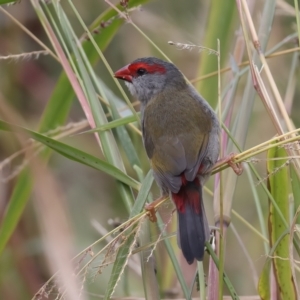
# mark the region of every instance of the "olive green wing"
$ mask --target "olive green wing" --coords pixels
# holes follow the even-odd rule
[[[182,174],[189,181],[193,181],[197,174],[200,166],[207,154],[211,124],[210,118],[201,106],[199,102],[192,97],[186,97],[184,91],[181,97],[181,93],[177,93],[176,98],[184,99],[184,101],[173,103],[174,98],[170,97],[170,93],[168,93],[168,97],[161,95],[147,105],[144,116],[142,126],[144,145],[148,156],[151,160],[152,167],[155,178],[157,182],[163,190],[167,189],[176,194],[182,185]]]

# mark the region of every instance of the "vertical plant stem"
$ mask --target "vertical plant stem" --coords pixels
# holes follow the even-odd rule
[[[245,168],[246,174],[247,172],[249,182],[251,187],[254,198],[255,203],[257,211],[258,217],[259,222],[262,235],[267,239],[268,235],[266,228],[265,222],[262,209],[260,202],[259,196],[258,195],[256,187],[255,189],[255,184],[249,167],[246,164]],[[269,251],[269,245],[267,241],[265,241],[264,244],[265,254],[267,255]]]
[[[114,78],[114,73],[111,68],[105,57],[103,53],[97,44],[91,33],[83,21],[72,1],[68,1],[71,7],[88,36],[98,54],[105,66],[109,74]],[[137,121],[139,121],[139,118],[129,99],[117,79],[114,79],[115,82],[122,95],[131,111],[136,117]]]
[[[203,266],[203,262],[201,261],[202,262],[197,262],[198,275],[200,288],[200,300],[205,299],[206,299],[206,295],[205,282],[205,276]]]
[[[265,57],[264,52],[261,47],[259,39],[257,35],[254,27],[252,18],[249,11],[248,6],[245,0],[241,0],[241,1],[248,25],[250,29],[253,44],[259,56],[261,62],[264,67],[264,71],[274,97],[274,99],[279,109],[279,112],[285,123],[285,125],[289,131],[292,131],[295,127],[288,114],[283,102],[277,86]],[[283,134],[284,131],[279,121],[279,117],[276,116],[276,114],[273,102],[263,96],[269,93],[260,93],[264,85],[262,79],[260,83],[255,80],[260,77],[260,73],[255,74],[255,68],[251,68],[252,79],[255,87],[260,97],[264,104],[268,106],[266,109],[269,114],[274,125],[277,129],[278,134]],[[294,159],[293,163],[295,166],[295,170],[300,178],[300,159]],[[299,152],[299,148],[295,149],[287,149],[290,156],[296,156]]]
[[[220,236],[219,245],[219,258],[220,262],[219,271],[219,300],[223,300],[223,282],[224,260],[224,233],[223,228],[224,224],[223,215],[223,182],[222,178],[223,173],[221,171],[219,175],[220,195],[220,220],[219,218],[220,233],[219,238]],[[220,124],[222,124],[222,114],[221,91],[220,62],[221,58],[220,45],[220,41],[219,39],[217,40],[218,50],[217,62],[218,64],[218,107],[219,107],[218,111],[218,115]],[[223,145],[223,139],[224,131],[223,133],[221,129],[220,132],[220,156],[222,157],[224,156]]]
[[[249,126],[250,119],[253,106],[254,100],[256,93],[253,87],[252,78],[250,72],[247,79],[247,83],[245,88],[244,93],[240,107],[240,112],[238,115],[238,119],[237,121],[238,125],[233,135],[243,150],[245,143]],[[265,3],[263,13],[261,19],[261,23],[259,31],[260,43],[261,51],[265,51],[269,37],[275,11],[276,2],[272,0],[267,0]],[[254,53],[253,60],[260,69],[261,63],[257,59],[257,55]],[[240,6],[240,1],[237,1],[237,5]],[[236,181],[236,176],[234,176],[234,180]]]
[[[294,0],[295,9],[296,17],[297,26],[298,38],[298,43],[300,43],[300,22],[299,9],[298,0]]]
[[[297,77],[296,79],[297,74],[298,66],[299,53],[295,52],[293,54],[290,66],[290,70],[288,78],[288,81],[284,98],[284,103],[286,108],[289,115],[291,115],[292,110],[293,102],[295,98],[294,96],[297,83]]]
[[[233,1],[223,1],[213,0],[207,2],[210,7],[208,11],[209,15],[207,19],[207,23],[205,27],[205,34],[202,42],[205,47],[216,49],[217,39],[220,39],[223,48],[221,49],[223,57],[227,57],[229,49],[230,49],[233,36],[232,33],[232,29],[236,19],[236,8]],[[217,104],[218,94],[216,87],[218,78],[215,76],[201,81],[196,84],[197,89],[201,94],[213,107]],[[217,62],[213,56],[208,56],[204,51],[200,56],[198,72],[197,76],[205,75],[217,69]]]
[[[159,292],[159,288],[157,279],[156,274],[155,257],[152,253],[151,257],[150,255],[152,248],[148,249],[140,252],[141,265],[142,271],[142,277],[144,290],[145,300],[151,300],[160,299]],[[140,240],[143,246],[151,241],[150,236],[150,229],[149,222],[145,222],[142,226],[142,232]]]

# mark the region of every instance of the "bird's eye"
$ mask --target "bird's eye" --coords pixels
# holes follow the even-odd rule
[[[141,76],[147,73],[147,70],[143,68],[140,68],[136,71],[138,76]]]

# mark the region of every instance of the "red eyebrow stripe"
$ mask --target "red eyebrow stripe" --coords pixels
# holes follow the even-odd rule
[[[136,63],[129,65],[128,69],[132,72],[134,72],[141,68],[145,69],[149,73],[160,73],[162,74],[166,72],[166,69],[162,66],[158,64],[153,64],[139,63]]]

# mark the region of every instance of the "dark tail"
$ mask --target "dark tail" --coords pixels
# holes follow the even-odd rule
[[[194,259],[201,261],[203,260],[204,252],[205,242],[209,240],[209,228],[204,208],[202,197],[202,188],[199,182],[198,177],[192,182],[188,182],[183,186],[177,194],[173,194],[173,199],[177,208],[178,216],[178,231],[177,235],[178,239],[178,244],[182,251],[185,258],[189,264],[193,263]]]

